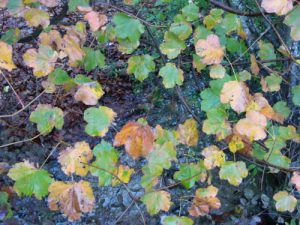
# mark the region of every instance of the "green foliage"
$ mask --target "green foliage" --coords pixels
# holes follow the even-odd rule
[[[58,68],[56,69],[51,73],[50,73],[48,77],[48,81],[49,81],[54,84],[57,85],[62,85],[67,84],[72,81],[72,80],[68,74],[68,73],[61,69],[62,68]]]
[[[275,54],[273,45],[270,43],[265,42],[261,40],[258,42],[259,48],[258,57],[262,60],[271,60],[276,59],[276,54]],[[268,63],[265,65],[272,65],[275,63]]]
[[[160,49],[163,54],[168,55],[166,56],[170,59],[173,59],[177,57],[181,52],[183,50],[186,48],[185,42],[181,40],[173,33],[168,31],[168,32],[165,33],[164,38],[164,42],[160,45]]]
[[[83,64],[86,71],[90,71],[94,69],[98,66],[100,68],[104,68],[105,66],[105,57],[101,52],[100,50],[94,50],[90,48],[86,48],[84,49],[86,54],[83,61]]]
[[[53,130],[53,128],[61,129],[64,123],[63,111],[59,108],[48,105],[41,104],[39,105],[38,105],[34,112],[31,113],[30,117],[30,121],[37,124],[37,128],[40,133],[44,135],[48,134],[49,133]]]
[[[195,4],[191,3],[189,4],[182,9],[182,13],[186,19],[187,21],[191,22],[197,20],[199,17],[199,9]]]
[[[68,4],[69,10],[69,11],[74,12],[72,11],[76,11],[77,7],[80,6],[86,7],[89,6],[89,0],[69,0]]]
[[[284,23],[291,27],[291,36],[294,40],[295,41],[300,41],[300,30],[299,32],[300,26],[300,16],[299,18],[300,10],[300,6],[298,5],[297,7],[296,5],[292,12],[288,14],[285,18]]]
[[[292,93],[293,95],[292,99],[293,103],[297,106],[300,106],[300,85],[296,85],[298,86],[294,86],[292,89]]]
[[[50,175],[46,170],[42,169],[38,169],[33,166],[33,164],[31,164],[27,161],[24,162],[15,164],[14,167],[9,170],[8,176],[15,181],[14,188],[14,189],[20,197],[21,195],[30,196],[35,195],[36,199],[41,199],[47,195],[48,193],[48,189],[49,185],[53,182],[53,180]]]
[[[241,161],[236,162],[230,161],[226,161],[221,167],[219,174],[220,178],[223,179],[227,180],[229,183],[235,186],[237,186],[240,184],[241,184],[243,178],[247,177],[248,173],[248,171],[245,163]]]
[[[128,74],[134,74],[135,78],[142,82],[144,80],[147,78],[150,72],[154,72],[156,68],[155,63],[153,59],[154,58],[147,54],[146,55],[136,56],[131,56],[128,61],[128,66],[127,70]]]
[[[193,221],[189,218],[184,216],[180,217],[176,216],[166,216],[162,218],[162,224],[165,225],[193,225]]]
[[[182,70],[177,68],[175,64],[171,63],[167,63],[165,66],[160,69],[159,74],[163,79],[163,84],[165,87],[166,88],[173,88],[177,85],[181,86],[184,80],[183,72]]]

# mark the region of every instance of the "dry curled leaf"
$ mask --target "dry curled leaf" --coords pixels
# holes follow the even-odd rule
[[[219,38],[218,36],[211,34],[212,35],[208,35],[207,39],[205,40],[202,39],[198,40],[195,46],[196,52],[196,54],[202,57],[202,63],[207,65],[216,64],[220,64],[222,61],[224,53],[224,51],[220,43]]]
[[[12,47],[6,43],[2,41],[0,41],[0,47],[1,51],[0,58],[0,68],[7,69],[5,70],[11,71],[16,68],[16,67],[12,59]]]
[[[201,188],[197,189],[195,199],[194,197],[192,205],[189,211],[190,215],[196,217],[203,216],[209,214],[210,210],[213,209],[217,209],[221,207],[221,205],[220,200],[216,197],[219,189],[213,186],[210,186],[206,188]]]
[[[81,213],[85,213],[90,212],[93,210],[95,200],[93,192],[89,182],[85,181],[81,181],[77,183],[73,182],[66,182],[56,181],[49,186],[49,190],[48,203],[50,210],[54,211],[59,210],[66,216],[67,216],[70,221],[79,220],[81,216]]]
[[[265,116],[262,114],[256,111],[250,111],[246,113],[246,118],[239,120],[237,124],[236,123],[236,128],[237,132],[241,135],[244,135],[249,138],[250,141],[257,140],[261,140],[267,137],[266,136],[265,128],[267,124],[267,120]]]
[[[221,94],[220,99],[222,103],[230,103],[232,109],[238,113],[240,113],[246,111],[247,106],[249,103],[251,99],[248,88],[244,82],[234,81],[230,81],[225,83],[221,92]]]
[[[114,146],[118,146],[125,145],[125,148],[128,154],[135,159],[140,157],[142,156],[146,156],[153,150],[154,144],[154,134],[152,129],[150,126],[142,124],[142,123],[130,121],[124,126],[123,127],[120,132],[117,133],[114,140]]]
[[[190,146],[196,146],[198,142],[199,136],[197,126],[197,122],[193,119],[189,119],[185,121],[184,124],[180,124],[178,128],[178,132],[180,136],[180,143]]]
[[[265,9],[267,13],[275,13],[280,16],[281,16],[286,14],[293,9],[293,0],[263,0],[261,4],[261,7]]]
[[[83,176],[87,175],[89,168],[86,164],[92,159],[93,155],[93,154],[88,143],[84,142],[78,142],[76,143],[75,143],[74,147],[69,147],[62,151],[60,153],[58,160],[64,173],[68,175],[70,175],[74,173],[78,175]]]
[[[89,24],[92,31],[94,32],[96,31],[103,26],[108,22],[107,16],[103,14],[98,14],[100,13],[93,11],[89,11],[84,17],[84,18]]]

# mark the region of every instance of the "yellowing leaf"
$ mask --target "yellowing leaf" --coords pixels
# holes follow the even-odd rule
[[[54,49],[55,50],[60,50],[62,47],[62,42],[63,42],[62,38],[60,34],[57,30],[51,30],[50,32],[46,33],[47,32],[42,32],[39,36],[39,38],[41,45],[45,45],[50,47]]]
[[[225,156],[224,152],[220,150],[217,146],[213,145],[208,147],[206,147],[201,153],[205,158],[204,160],[204,164],[207,169],[210,170],[216,167],[220,167],[225,161]]]
[[[152,129],[150,126],[142,124],[142,123],[130,121],[124,126],[123,127],[120,132],[117,133],[114,140],[114,146],[118,146],[125,145],[126,152],[132,157],[135,159],[140,157],[142,156],[146,156],[153,150],[154,144],[154,134]]]
[[[35,195],[36,199],[41,199],[48,194],[48,187],[53,181],[53,180],[50,175],[46,170],[36,168],[33,164],[28,162],[29,161],[23,161],[25,162],[16,163],[9,171],[8,176],[15,181],[14,188],[14,189],[19,196],[23,195],[28,196],[30,196]]]
[[[193,220],[187,217],[183,216],[179,217],[180,216],[163,216],[161,221],[162,223],[162,225],[193,225]]]
[[[29,26],[31,26],[36,27],[41,26],[44,28],[48,27],[50,23],[50,18],[48,13],[44,11],[39,9],[32,8],[25,12],[24,18]]]
[[[281,81],[282,83],[282,78],[279,76],[273,73],[271,75],[261,79],[261,83],[263,91],[266,92],[275,92],[279,91],[281,87],[280,88]]]
[[[7,69],[5,70],[11,71],[16,68],[16,67],[12,59],[12,47],[6,43],[0,40],[0,47],[1,51],[0,58],[0,68]]]
[[[244,148],[245,147],[244,142],[243,142],[241,137],[238,135],[233,135],[229,143],[229,150],[233,153],[235,153],[240,150]]]
[[[294,196],[287,194],[289,193],[285,191],[281,191],[277,193],[273,196],[273,198],[276,202],[275,206],[277,210],[277,211],[282,212],[288,211],[292,213],[294,211],[297,204],[297,200]]]
[[[267,124],[267,120],[265,116],[258,112],[254,111],[250,111],[246,113],[246,118],[239,120],[237,124],[236,123],[236,128],[237,132],[241,135],[244,135],[250,139],[250,141],[256,140],[260,140],[265,139],[267,135],[266,136],[265,128]]]
[[[220,44],[219,37],[215,35],[212,34],[207,36],[206,40],[198,40],[195,46],[196,52],[201,58],[202,56],[202,63],[206,64],[207,65],[216,64],[220,64],[222,61],[224,53],[224,51],[221,45]]]
[[[226,161],[221,167],[219,174],[220,178],[223,179],[227,180],[231,185],[238,186],[242,181],[242,179],[248,176],[248,171],[244,162],[240,161],[236,162],[230,161]]]
[[[164,211],[168,211],[171,205],[171,202],[170,195],[168,192],[164,191],[155,191],[146,194],[141,197],[141,201],[146,205],[147,211],[148,211],[150,215],[154,215],[158,213],[160,210]]]
[[[84,103],[86,105],[95,105],[97,104],[99,99],[103,96],[104,93],[101,87],[98,83],[94,82],[90,82],[92,83],[87,83],[80,85],[74,97],[76,101],[80,101]]]
[[[225,83],[221,92],[221,94],[220,99],[222,103],[230,103],[231,108],[238,113],[240,113],[246,111],[246,108],[251,98],[248,88],[244,82],[234,81],[230,81]]]
[[[92,31],[94,32],[96,31],[103,26],[108,22],[107,16],[103,14],[99,14],[99,13],[95,11],[90,11],[92,12],[88,12],[84,17],[85,20],[88,21],[89,24]]]
[[[220,78],[224,78],[226,72],[225,68],[221,65],[218,64],[216,65],[211,66],[210,70],[210,74],[209,74],[211,78],[216,79]]]
[[[50,210],[56,211],[59,210],[66,216],[68,217],[69,221],[79,220],[81,216],[81,213],[85,213],[90,212],[93,210],[95,200],[93,192],[89,182],[85,181],[81,181],[77,183],[73,182],[66,182],[56,181],[50,185],[49,190],[48,203]]]
[[[42,45],[40,45],[39,48],[38,52],[34,49],[28,49],[24,55],[23,56],[24,61],[26,65],[33,68],[33,72],[36,77],[41,77],[46,76],[54,70],[56,60],[58,59],[58,55],[56,51],[54,51],[51,47]]]
[[[70,175],[74,173],[78,175],[83,176],[87,175],[89,168],[86,164],[92,159],[93,155],[88,143],[84,142],[79,142],[75,143],[74,147],[69,147],[64,150],[60,152],[58,159],[58,160],[61,165],[62,169],[65,174]]]
[[[134,171],[134,169],[127,167],[129,166],[120,165],[119,167],[115,169],[114,174],[124,183],[129,183],[131,176]],[[121,183],[120,182],[117,178],[114,177],[112,181],[112,186],[115,186]]]
[[[191,207],[189,210],[189,214],[195,217],[204,216],[208,214],[211,209],[217,209],[221,207],[221,205],[220,200],[216,197],[218,192],[218,188],[215,187],[211,185],[212,186],[210,186],[206,188],[200,188],[196,190],[196,195],[194,199]]]
[[[267,13],[275,13],[280,16],[287,14],[289,11],[293,9],[293,0],[263,0],[261,4],[261,7],[265,9]]]
[[[193,119],[192,118],[185,121],[184,124],[180,124],[178,128],[178,132],[180,136],[180,143],[190,146],[196,146],[198,143],[199,136],[197,126],[197,122]]]
[[[292,178],[291,179],[291,183],[295,185],[298,191],[300,190],[300,173],[298,172],[294,172]]]

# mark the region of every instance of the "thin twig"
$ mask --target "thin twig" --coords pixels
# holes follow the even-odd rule
[[[42,134],[43,133],[39,133],[39,134],[31,138],[23,140],[10,143],[6,144],[0,146],[0,148],[2,148],[18,144],[27,142],[32,141],[37,138],[41,136]]]
[[[133,199],[131,203],[128,207],[127,207],[117,219],[113,224],[114,225],[116,225],[122,218],[129,209],[133,206],[134,202]]]
[[[60,142],[58,142],[48,155],[47,157],[42,164],[41,163],[40,169],[43,167],[50,157],[62,142],[61,140]]]

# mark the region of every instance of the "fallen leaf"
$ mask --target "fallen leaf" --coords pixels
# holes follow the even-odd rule
[[[264,92],[275,92],[279,91],[281,87],[280,88],[281,81],[282,83],[282,78],[279,76],[273,73],[271,75],[261,79],[261,83],[262,89]]]
[[[193,220],[185,216],[163,216],[161,220],[162,224],[163,225],[193,225]]]
[[[244,82],[234,81],[230,81],[225,83],[221,92],[220,99],[221,103],[230,103],[231,108],[238,113],[245,112],[251,98],[248,88]]]
[[[147,125],[142,124],[142,123],[130,121],[116,134],[114,141],[114,146],[118,146],[125,145],[126,152],[132,157],[136,159],[142,156],[147,156],[154,148],[154,133],[151,127]]]
[[[196,45],[195,46],[197,56],[198,54],[201,58],[202,56],[202,63],[206,64],[207,65],[216,64],[220,64],[222,61],[224,53],[224,51],[221,45],[220,44],[219,37],[215,35],[212,34],[207,36],[206,40],[201,39],[197,41]]]
[[[112,181],[112,186],[115,186],[121,183],[121,181],[126,184],[129,183],[131,176],[134,171],[135,170],[127,166],[121,165],[119,167],[115,169],[114,174],[120,179],[118,179],[114,177]]]
[[[192,216],[196,217],[208,215],[211,209],[219,209],[221,206],[220,200],[216,197],[219,189],[211,185],[206,188],[200,188],[196,190],[196,194],[193,200],[192,206],[189,210],[189,214]]]
[[[105,25],[108,21],[107,16],[103,14],[99,14],[99,13],[95,11],[90,11],[92,12],[88,12],[84,17],[85,20],[88,21],[89,24],[91,29],[93,32],[97,31],[97,30]]]
[[[194,119],[190,118],[192,119],[187,119],[184,123],[179,125],[177,130],[180,136],[180,143],[181,143],[188,146],[195,146],[198,144],[199,136],[197,127],[197,123]]]
[[[39,9],[31,8],[32,9],[27,10],[24,16],[24,18],[29,26],[36,27],[41,26],[44,28],[48,27],[50,24],[50,17],[48,13],[44,11]]]
[[[298,191],[300,190],[300,173],[298,172],[294,172],[292,178],[291,179],[291,183],[295,185]]]
[[[68,182],[56,181],[49,186],[49,190],[48,203],[50,210],[55,211],[59,210],[71,221],[79,220],[81,216],[81,213],[91,212],[93,209],[95,201],[93,191],[89,182],[85,181],[79,181],[78,183],[74,182]]]
[[[177,85],[182,85],[184,80],[183,72],[179,67],[178,69],[174,63],[167,63],[165,66],[160,69],[159,74],[163,79],[163,84],[165,88],[173,88]]]
[[[62,44],[63,42],[62,38],[60,34],[57,30],[51,30],[50,32],[46,33],[47,32],[42,32],[39,36],[39,38],[41,45],[45,45],[50,47],[55,50],[58,51],[62,48]]]
[[[69,147],[59,153],[58,161],[61,165],[61,168],[66,175],[70,175],[74,173],[77,175],[83,176],[87,175],[87,174],[89,170],[89,166],[87,165],[92,158],[93,155],[88,143],[84,142],[79,142],[75,143],[74,147]]]
[[[40,3],[48,7],[54,7],[58,6],[60,1],[58,0],[39,0]]]
[[[233,153],[235,153],[240,150],[244,149],[245,145],[240,135],[233,135],[231,138],[231,139],[228,146],[229,146],[229,150]]]
[[[261,4],[261,7],[265,9],[267,13],[275,13],[280,16],[287,14],[289,11],[293,9],[293,0],[263,0]]]
[[[265,116],[260,113],[256,111],[250,111],[246,113],[246,118],[242,119],[239,120],[235,127],[237,131],[240,135],[244,135],[249,138],[250,141],[256,140],[260,140],[265,139],[267,135],[265,131],[265,128],[267,124],[267,120]]]
[[[294,196],[290,195],[289,195],[287,191],[280,191],[274,195],[273,198],[276,202],[275,206],[277,210],[277,211],[282,212],[288,211],[291,213],[294,211],[297,204],[297,200]]]
[[[13,61],[12,56],[12,47],[6,43],[0,40],[0,47],[1,51],[0,58],[0,68],[7,69],[5,70],[11,71],[16,68],[16,67]]]
[[[225,161],[225,156],[224,152],[220,150],[217,146],[213,145],[212,145],[208,147],[207,147],[203,150],[202,150],[201,154],[205,157],[204,160],[204,164],[206,168],[206,169],[210,170],[216,167],[220,167]]]
[[[251,54],[250,61],[251,61],[251,65],[250,67],[251,71],[254,75],[258,75],[260,71],[260,69],[257,63],[257,61],[255,57],[255,55]]]
[[[104,93],[100,85],[96,82],[90,82],[92,83],[87,83],[80,85],[74,97],[76,101],[80,101],[84,103],[86,105],[95,105],[97,104],[99,99],[103,96]]]
[[[51,48],[51,47],[43,45],[40,45],[38,51],[35,49],[28,49],[23,56],[24,61],[26,65],[33,68],[33,72],[36,77],[42,77],[46,76],[54,70],[56,61],[57,61],[58,57],[58,53]]]
[[[237,186],[241,184],[243,178],[247,177],[248,175],[248,171],[244,162],[240,161],[236,162],[230,161],[226,161],[221,167],[219,174],[220,178],[223,179],[227,180],[231,185]]]
[[[211,66],[209,75],[210,75],[211,78],[215,79],[224,78],[226,71],[224,67],[222,65],[219,64]]]
[[[141,201],[146,205],[147,210],[151,216],[157,214],[160,210],[164,211],[168,211],[171,205],[171,198],[169,193],[165,191],[156,191],[145,194],[141,197]]]

